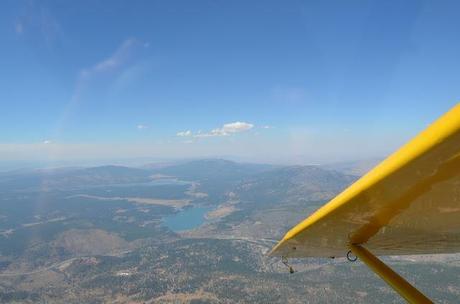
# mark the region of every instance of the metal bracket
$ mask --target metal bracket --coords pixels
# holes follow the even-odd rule
[[[292,266],[288,263],[288,261],[287,257],[283,256],[281,257],[282,259],[282,263],[287,267],[288,267],[290,275],[291,273],[292,275],[295,271]]]

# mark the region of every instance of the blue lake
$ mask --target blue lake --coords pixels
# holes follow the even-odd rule
[[[180,231],[193,229],[199,226],[204,223],[205,219],[204,217],[206,213],[210,211],[213,208],[205,207],[193,207],[191,208],[187,208],[173,215],[164,218],[164,224],[170,229],[176,232]]]

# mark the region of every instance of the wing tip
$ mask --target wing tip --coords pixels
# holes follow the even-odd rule
[[[277,256],[281,256],[283,254],[280,252],[282,247],[284,247],[284,246],[288,240],[289,239],[285,236],[272,248],[268,254],[268,256],[273,257]]]

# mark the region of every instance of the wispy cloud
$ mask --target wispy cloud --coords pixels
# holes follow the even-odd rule
[[[70,101],[67,106],[58,123],[59,128],[57,132],[60,132],[71,113],[75,112],[79,105],[86,100],[85,96],[91,93],[91,90],[97,85],[98,89],[104,88],[108,91],[113,83],[117,83],[119,78],[123,76],[126,71],[128,71],[138,64],[141,59],[146,57],[142,51],[149,47],[148,43],[145,43],[135,38],[130,38],[123,41],[115,50],[112,54],[105,58],[88,67],[80,69],[78,73],[74,91]]]
[[[46,144],[51,144],[52,142],[53,141],[46,139],[48,140],[45,140],[41,143]]]
[[[304,88],[300,87],[282,86],[276,86],[272,91],[272,95],[275,100],[280,102],[292,104],[303,103],[308,100],[307,99],[307,92]]]
[[[88,68],[82,69],[80,73],[80,77],[87,78],[96,75],[110,72],[114,72],[130,63],[135,55],[136,50],[147,47],[145,43],[142,43],[138,40],[134,38],[130,38],[123,41],[120,46],[116,49],[114,53],[108,57],[98,62],[92,66]]]
[[[237,122],[228,123],[219,128],[212,129],[211,131],[207,132],[197,131],[199,132],[194,133],[190,130],[178,132],[176,135],[180,137],[190,137],[199,138],[212,137],[229,136],[234,134],[243,132],[248,131],[254,127],[254,125],[250,123],[237,121]]]
[[[14,30],[17,35],[33,38],[35,42],[43,43],[49,47],[51,47],[63,39],[64,35],[60,24],[51,10],[38,1],[28,1],[23,7],[20,16],[14,21]],[[37,37],[41,39],[34,39]]]
[[[15,25],[15,32],[19,35],[21,35],[23,33],[24,29],[23,23],[21,22],[17,22]]]
[[[144,130],[149,128],[147,125],[143,124],[138,124],[137,127],[138,130]]]

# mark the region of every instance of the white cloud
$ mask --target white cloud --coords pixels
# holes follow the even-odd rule
[[[271,129],[274,127],[267,125],[261,127],[264,129]]]
[[[236,122],[225,124],[224,125],[221,129],[216,129],[219,133],[228,134],[233,133],[237,133],[247,131],[253,128],[255,126],[252,124],[238,121]]]
[[[148,129],[148,126],[143,124],[139,124],[138,126],[137,124],[137,129],[140,130]]]
[[[45,140],[44,139],[43,144],[50,144],[53,142],[50,140]]]
[[[250,123],[237,121],[238,122],[229,123],[225,124],[220,128],[215,128],[208,132],[202,132],[201,130],[194,134],[189,130],[177,133],[176,135],[182,137],[188,136],[192,136],[196,138],[214,137],[225,136],[230,136],[230,135],[243,132],[248,131],[254,127],[254,125]]]
[[[192,136],[192,132],[189,130],[186,131],[178,132],[176,135],[180,137],[185,137]]]

